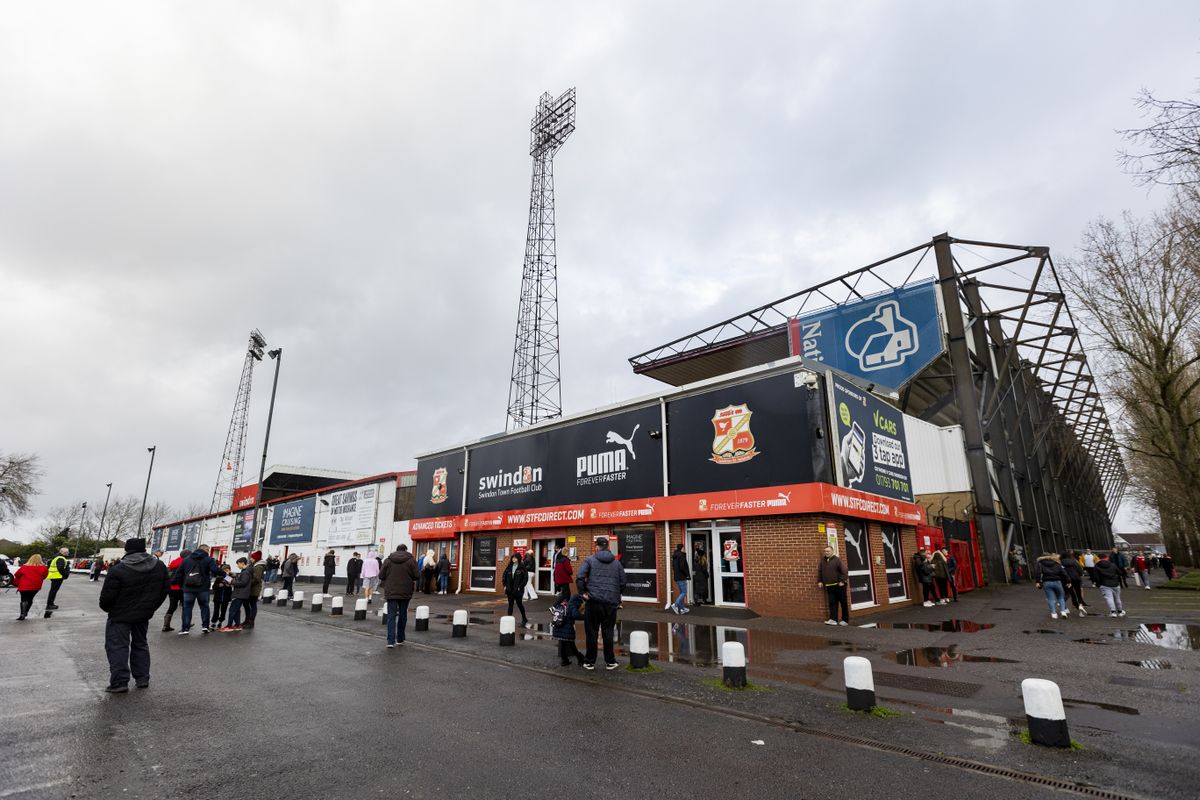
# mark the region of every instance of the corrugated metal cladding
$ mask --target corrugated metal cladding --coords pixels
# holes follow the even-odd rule
[[[935,494],[970,491],[969,469],[966,458],[962,427],[957,425],[940,427],[906,415],[904,422],[914,495]]]
[[[398,486],[403,488],[410,487],[415,487],[417,484],[417,476],[415,472],[410,473],[403,473],[399,475],[399,479]]]
[[[752,338],[731,343],[700,354],[689,354],[680,356],[675,360],[665,357],[644,367],[635,367],[634,372],[648,376],[673,386],[682,386],[786,358],[790,355],[786,326],[778,326],[768,333],[756,335]]]

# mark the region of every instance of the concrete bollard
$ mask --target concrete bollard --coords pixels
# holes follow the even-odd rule
[[[287,605],[288,597],[288,590],[280,590],[276,596],[277,600],[276,601],[277,606],[283,607]]]
[[[274,588],[267,587],[263,589],[262,596],[262,602],[268,605],[274,602],[273,597],[275,592]]]
[[[302,610],[303,608],[305,593],[302,591],[296,591],[293,596],[292,601],[292,608],[295,610]]]
[[[356,600],[354,612],[354,621],[363,621],[366,619],[367,609],[367,603],[366,599],[361,598]]]
[[[514,616],[502,616],[500,622],[499,646],[515,646],[515,632],[516,628]]]
[[[452,638],[466,638],[467,634],[468,618],[468,612],[465,610],[457,610],[453,612],[452,625]]]
[[[319,612],[322,610],[323,602],[325,595],[318,593],[314,593],[311,599],[310,611],[315,612]]]
[[[1022,694],[1031,742],[1043,746],[1069,748],[1071,743],[1059,686],[1050,680],[1032,678],[1023,680],[1021,686]]]
[[[746,675],[746,664],[744,646],[739,642],[726,642],[722,644],[723,685],[733,688],[745,688],[747,684]]]
[[[629,645],[630,659],[630,666],[635,669],[643,669],[650,666],[650,659],[649,634],[645,631],[633,631],[630,635]]]
[[[844,679],[846,690],[848,709],[855,711],[871,711],[876,705],[872,666],[868,659],[858,656],[852,656],[844,659]]]
[[[416,608],[415,615],[415,631],[429,631],[429,607],[425,605],[421,605]]]
[[[331,614],[335,616],[343,615],[344,598],[340,596],[333,596],[331,602]]]
[[[386,611],[381,609],[377,611],[377,615],[380,619],[381,625],[386,626],[387,622],[387,618]]]

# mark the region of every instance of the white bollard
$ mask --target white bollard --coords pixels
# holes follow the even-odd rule
[[[386,611],[380,608],[377,613],[381,623],[381,625],[386,626],[387,622],[387,618]]]
[[[331,602],[331,614],[337,616],[343,615],[344,600],[342,596],[333,596]]]
[[[362,621],[366,619],[367,607],[367,602],[365,598],[361,598],[356,600],[354,612],[354,621]]]
[[[276,604],[279,606],[286,606],[288,598],[288,590],[281,589],[276,596]]]
[[[870,661],[866,658],[858,656],[852,656],[844,659],[844,676],[847,698],[847,705],[850,710],[857,711],[871,711],[875,706],[875,693],[872,668]]]
[[[516,631],[515,617],[511,616],[502,616],[500,622],[499,633],[499,642],[500,646],[515,646],[515,629]]]
[[[467,634],[468,619],[468,612],[465,610],[457,610],[453,612],[452,625],[452,638],[466,638]]]
[[[1052,747],[1068,748],[1071,743],[1059,686],[1050,680],[1032,678],[1021,681],[1021,688],[1031,742],[1035,744]]]
[[[296,591],[293,596],[292,603],[292,608],[296,610],[302,610],[303,606],[305,593],[302,591]]]
[[[425,605],[421,605],[416,608],[415,615],[415,631],[429,631],[429,616],[430,608]]]
[[[723,684],[731,688],[745,688],[747,684],[746,677],[746,663],[744,647],[740,642],[725,642],[722,646]]]
[[[630,633],[629,647],[630,657],[630,666],[635,669],[644,669],[650,667],[650,659],[649,634],[645,631],[634,631]]]
[[[273,596],[275,592],[274,588],[269,587],[263,589],[262,596],[262,600],[264,604],[271,604],[273,601]]]
[[[310,610],[313,612],[319,612],[322,610],[323,602],[325,595],[318,593],[314,593],[311,599]]]

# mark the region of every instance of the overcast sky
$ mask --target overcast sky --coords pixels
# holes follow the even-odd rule
[[[269,461],[372,473],[411,468],[416,453],[503,429],[528,209],[528,125],[539,94],[578,88],[578,128],[556,159],[563,400],[568,413],[652,392],[661,384],[631,374],[628,356],[947,231],[957,236],[1049,246],[1058,259],[1071,254],[1090,218],[1159,206],[1166,197],[1134,186],[1116,165],[1117,129],[1142,124],[1131,100],[1142,85],[1174,98],[1193,92],[1200,69],[1200,12],[1193,3],[495,3],[289,2],[9,3],[0,19],[0,450],[38,452],[46,473],[38,510],[83,499],[101,505],[107,481],[121,494],[141,494],[150,444],[159,446],[150,498],[182,505],[211,500],[250,328],[284,350]],[[270,387],[270,361],[255,376],[246,474],[257,471]],[[21,537],[34,523],[26,519],[0,534]]]

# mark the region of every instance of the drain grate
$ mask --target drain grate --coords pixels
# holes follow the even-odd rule
[[[982,684],[937,679],[894,673],[874,671],[874,682],[878,685],[961,698],[973,697],[982,688]]]

